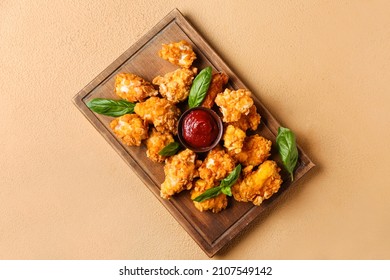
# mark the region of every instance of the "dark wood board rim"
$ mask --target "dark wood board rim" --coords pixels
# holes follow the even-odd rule
[[[194,227],[181,213],[171,201],[162,199],[158,191],[152,186],[157,184],[129,153],[122,145],[119,140],[113,141],[113,137],[110,131],[97,119],[95,115],[86,105],[84,101],[94,89],[111,77],[113,74],[133,56],[137,54],[144,46],[148,42],[160,31],[176,21],[181,29],[203,53],[213,64],[215,68],[225,72],[232,79],[228,82],[238,88],[247,88],[244,84],[202,37],[195,29],[184,17],[178,9],[174,9],[120,56],[79,92],[74,96],[73,101],[76,106],[92,124],[112,146],[122,158],[133,170],[158,199],[182,226],[209,257],[213,256],[228,243],[243,229],[256,219],[264,209],[261,207],[254,206],[247,211],[240,219],[215,240],[211,243],[207,242]],[[254,94],[253,98],[263,118],[267,122],[267,126],[276,137],[277,131],[280,124],[257,98]],[[294,184],[307,172],[315,166],[314,164],[298,145],[300,160],[301,164],[299,167],[301,172],[297,173]],[[278,200],[273,198],[268,205],[271,206]],[[284,184],[287,189],[291,183],[287,182]]]

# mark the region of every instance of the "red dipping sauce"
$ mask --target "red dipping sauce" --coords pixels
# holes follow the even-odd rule
[[[190,112],[185,116],[184,116],[181,129],[183,139],[191,146],[195,148],[203,148],[211,146],[215,141],[219,135],[219,129],[218,124],[214,117],[207,111],[202,109],[195,109]]]

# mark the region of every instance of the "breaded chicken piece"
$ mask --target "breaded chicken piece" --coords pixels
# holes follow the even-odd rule
[[[154,129],[153,128],[152,132],[147,140],[145,141],[147,149],[146,154],[148,158],[155,162],[162,162],[168,157],[160,155],[159,156],[159,152],[166,146],[170,143],[174,142],[172,135],[168,132],[161,133]]]
[[[229,154],[230,153],[236,154],[241,152],[246,134],[243,130],[232,125],[228,125],[225,131],[223,136],[224,146],[227,150]]]
[[[162,132],[168,132],[177,135],[177,125],[178,119],[180,115],[180,110],[171,102],[163,98],[152,97],[143,102],[137,103],[134,108],[134,112],[142,118],[145,122],[153,124],[157,131]]]
[[[208,152],[207,156],[204,160],[202,164],[199,169],[199,176],[203,179],[210,182],[217,181],[221,180],[228,176],[231,171],[235,168],[235,160],[228,154],[225,151],[222,147],[218,146],[217,147]]]
[[[242,150],[240,153],[236,154],[230,153],[236,160],[245,166],[251,165],[256,166],[260,164],[266,160],[270,155],[271,148],[272,142],[261,136],[256,134],[256,135],[249,136],[245,138]]]
[[[196,160],[196,154],[192,150],[186,149],[177,154],[166,159],[164,169],[165,179],[161,186],[160,194],[163,199],[169,199],[173,195],[178,193],[184,190],[188,190],[192,188],[192,184],[193,178],[197,175]]]
[[[257,129],[259,124],[260,124],[261,117],[257,112],[257,110],[256,105],[252,105],[249,110],[249,114],[247,115],[241,115],[240,119],[235,122],[230,123],[236,127],[237,127],[246,132],[249,129],[253,130],[253,131]]]
[[[130,73],[121,73],[116,76],[115,81],[115,93],[120,97],[130,102],[142,102],[147,98],[151,96],[157,96],[158,92],[151,83],[147,82],[142,78],[134,74]]]
[[[126,114],[113,120],[110,124],[111,128],[116,135],[125,145],[132,146],[140,146],[142,141],[148,137],[148,126],[144,122],[138,115],[134,114]]]
[[[232,188],[232,193],[234,197],[237,201],[246,202],[251,201],[255,205],[260,205],[265,199],[269,199],[272,195],[278,191],[282,183],[281,177],[279,173],[280,169],[274,161],[268,160],[259,166],[257,170],[249,173],[241,180],[236,183]]]
[[[185,68],[180,68],[163,76],[158,76],[153,79],[153,84],[158,85],[160,94],[168,100],[174,103],[180,102],[184,100],[188,97],[193,80],[197,72],[197,68],[193,68],[189,69]]]
[[[197,209],[202,212],[205,211],[209,210],[213,212],[213,213],[217,213],[221,211],[227,207],[228,201],[227,196],[222,193],[217,196],[200,202],[193,201],[194,204]],[[194,184],[194,186],[192,190],[191,191],[191,198],[192,200],[214,186],[213,182],[207,181],[202,179],[198,179]]]
[[[224,93],[219,93],[215,99],[215,103],[219,106],[223,116],[223,121],[228,123],[238,121],[242,115],[249,115],[250,109],[254,103],[251,97],[251,91],[244,89],[239,89],[235,91],[231,91],[230,89],[225,89]]]
[[[196,55],[192,48],[192,47],[189,43],[184,40],[179,41],[181,42],[175,42],[168,44],[162,44],[162,48],[159,52],[158,55],[162,58],[166,60],[175,65],[182,67],[187,68],[191,67],[192,63],[196,59]]]
[[[224,87],[227,83],[229,78],[225,73],[213,73],[211,81],[206,96],[201,105],[202,106],[210,109],[213,107],[217,94],[222,92]]]

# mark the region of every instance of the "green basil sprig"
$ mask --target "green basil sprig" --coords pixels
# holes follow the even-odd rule
[[[296,144],[296,138],[294,133],[290,129],[282,127],[279,127],[278,132],[276,139],[276,144],[284,166],[289,173],[291,177],[291,181],[294,180],[293,176],[293,172],[298,160],[298,150]]]
[[[97,113],[109,116],[115,117],[119,117],[123,115],[133,113],[134,111],[135,104],[127,101],[125,100],[117,100],[101,98],[95,98],[88,102],[87,105],[91,110]]]
[[[232,196],[231,188],[235,183],[239,177],[239,176],[241,172],[241,166],[240,164],[236,166],[236,167],[228,176],[221,181],[220,185],[207,190],[203,193],[195,198],[193,200],[197,202],[201,202],[208,199],[218,196],[221,192],[229,196]]]
[[[188,103],[190,108],[196,107],[200,105],[204,99],[207,93],[208,89],[209,88],[212,76],[212,68],[209,66],[200,71],[198,75],[195,78],[192,84],[189,95]]]
[[[162,156],[171,156],[176,154],[180,148],[180,144],[177,142],[171,142],[162,149],[158,154]]]

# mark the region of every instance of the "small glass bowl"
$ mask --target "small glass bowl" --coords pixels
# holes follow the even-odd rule
[[[180,142],[184,147],[189,149],[197,153],[203,153],[207,152],[211,150],[218,145],[222,138],[223,132],[223,124],[221,119],[216,112],[210,109],[203,107],[195,107],[187,110],[183,113],[179,119],[178,124],[178,138]],[[187,143],[183,136],[182,128],[183,126],[183,121],[186,116],[194,110],[202,110],[206,112],[216,121],[218,129],[218,133],[216,138],[211,145],[204,147],[198,148],[200,147],[194,147]]]

